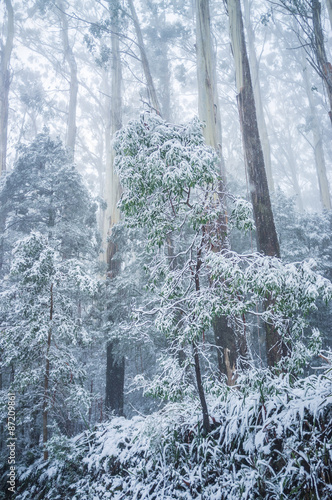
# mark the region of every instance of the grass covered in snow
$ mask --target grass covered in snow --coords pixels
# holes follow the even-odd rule
[[[168,405],[160,411],[146,417],[136,417],[130,420],[118,417],[70,440],[54,439],[51,448],[51,459],[46,463],[40,460],[20,474],[18,499],[74,499],[150,500],[193,499],[209,500],[236,499],[327,499],[332,497],[332,375],[330,370],[319,376],[312,376],[293,382],[285,375],[273,376],[267,371],[259,371],[238,379],[238,386],[232,388],[222,385],[212,385],[208,391],[208,401],[211,418],[211,434],[202,436],[200,421],[201,409],[194,399]]]

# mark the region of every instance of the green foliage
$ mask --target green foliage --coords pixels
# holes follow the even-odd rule
[[[96,206],[60,141],[54,140],[44,131],[28,146],[20,146],[20,154],[14,169],[3,178],[0,190],[1,223],[4,230],[3,237],[0,295],[0,313],[1,331],[0,342],[2,382],[1,399],[1,418],[3,422],[6,417],[6,395],[9,388],[16,393],[18,446],[38,447],[41,423],[46,365],[48,359],[50,368],[47,402],[50,426],[56,422],[63,432],[70,432],[74,415],[80,422],[90,403],[90,396],[84,386],[86,372],[83,363],[84,355],[95,334],[91,311],[92,302],[99,292],[100,286],[93,276],[100,241],[96,226]]]
[[[147,418],[137,417],[130,421],[123,418],[117,418],[77,437],[71,443],[75,450],[47,464],[36,464],[25,473],[24,493],[18,494],[18,500],[34,498],[36,490],[47,492],[50,498],[59,499],[65,490],[72,499],[90,498],[119,500],[124,497],[143,500],[172,499],[241,499],[245,500],[264,499],[289,499],[318,498],[328,500],[332,483],[331,464],[332,431],[331,422],[331,374],[328,369],[321,375],[293,381],[286,374],[275,378],[268,370],[254,371],[240,379],[236,389],[214,383],[214,390],[208,397],[211,413],[211,433],[204,437],[199,421],[199,409],[190,398],[180,405],[173,402]]]

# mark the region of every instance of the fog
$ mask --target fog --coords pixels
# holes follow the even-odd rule
[[[265,2],[255,0],[4,0],[0,5],[0,406],[1,498],[149,499],[304,498],[328,498],[332,482],[330,442],[332,249],[331,240],[332,0],[280,0]]]

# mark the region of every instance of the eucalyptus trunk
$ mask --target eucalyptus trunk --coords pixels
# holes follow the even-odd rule
[[[8,129],[9,97],[9,93],[11,81],[10,61],[13,47],[14,31],[14,15],[11,0],[4,0],[5,2],[7,13],[7,19],[6,40],[4,44],[0,41],[0,175],[6,171],[7,153]]]
[[[64,55],[70,69],[70,85],[69,98],[68,113],[67,126],[66,145],[72,156],[74,158],[76,135],[77,130],[76,123],[77,102],[78,88],[77,65],[71,46],[69,42],[68,31],[69,33],[68,20],[63,4],[60,0],[58,3],[62,27],[62,39]]]
[[[145,47],[141,30],[138,18],[134,5],[133,0],[128,0],[131,15],[134,25],[140,53],[142,65],[146,81],[148,91],[148,95],[151,102],[151,106],[160,116],[161,112],[161,109],[154,84],[150,69],[149,61],[148,60]]]
[[[322,78],[326,91],[327,96],[329,103],[329,115],[332,126],[332,67],[330,62],[328,61],[326,53],[324,37],[321,21],[321,3],[317,0],[312,0],[312,13],[313,33],[314,31],[313,39],[314,49],[319,73]]]
[[[257,121],[264,159],[266,173],[269,189],[272,194],[275,190],[271,163],[271,150],[267,127],[265,119],[261,94],[261,91],[259,75],[259,65],[256,54],[255,47],[255,36],[250,17],[250,4],[249,0],[245,0],[244,3],[245,23],[248,40],[248,51],[251,74],[257,117]]]
[[[199,118],[205,125],[203,132],[206,143],[215,149],[218,155],[220,163],[220,170],[222,177],[220,188],[221,193],[223,192],[226,181],[226,174],[222,152],[222,131],[220,115],[220,109],[217,86],[216,62],[212,42],[210,22],[209,0],[196,0],[196,42],[197,64],[198,98],[198,104]],[[228,324],[226,316],[216,317],[213,323],[214,334],[217,351],[218,368],[220,373],[225,375],[229,385],[235,384],[234,373],[236,369],[238,354],[238,345],[236,334]],[[227,228],[226,212],[220,221],[220,246],[214,250],[219,251],[227,245],[225,235]],[[222,194],[220,196],[220,203],[226,203]],[[230,364],[227,360],[231,360]]]
[[[308,76],[308,66],[306,63],[305,58],[303,58],[303,71],[302,71],[305,89],[308,100],[311,119],[313,143],[316,170],[318,181],[322,209],[331,210],[331,198],[329,189],[329,185],[327,177],[325,159],[323,147],[323,143],[319,123],[312,93],[312,91]]]
[[[120,212],[117,205],[121,195],[121,188],[119,179],[114,169],[114,151],[111,144],[111,140],[114,135],[122,126],[122,100],[121,91],[122,79],[119,37],[117,34],[117,27],[115,24],[112,29],[111,40],[112,51],[111,74],[111,97],[109,113],[110,120],[106,129],[106,167],[105,198],[107,203],[107,207],[104,219],[104,230],[103,239],[106,246],[106,254],[107,274],[109,281],[120,273],[120,266],[118,262],[114,257],[117,250],[116,244],[111,239],[112,227],[120,221]],[[105,407],[108,411],[112,411],[118,415],[123,415],[124,387],[124,379],[125,365],[124,358],[116,355],[118,340],[108,341],[107,348],[106,385]],[[107,243],[107,237],[111,238]]]
[[[257,246],[259,251],[266,255],[280,257],[280,249],[273,216],[263,155],[258,128],[254,96],[248,59],[245,40],[240,0],[227,0],[228,7],[231,43],[235,64],[237,90],[238,94],[237,98],[246,166],[251,187],[251,194],[256,230]],[[268,366],[272,366],[279,361],[284,353],[284,346],[277,330],[273,324],[266,324],[266,345]],[[266,299],[266,308],[271,304],[271,298]]]

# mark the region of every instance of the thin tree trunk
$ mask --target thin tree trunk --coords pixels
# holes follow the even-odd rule
[[[106,392],[105,407],[108,411],[112,411],[116,415],[123,416],[124,396],[124,385],[125,363],[124,358],[118,359],[117,353],[115,351],[118,345],[118,341],[110,341],[107,346],[107,355],[106,378]]]
[[[275,256],[280,258],[280,250],[271,205],[262,149],[258,129],[254,97],[248,59],[245,42],[240,0],[228,0],[228,7],[231,41],[236,71],[237,96],[241,128],[246,164],[251,190],[251,196],[255,221],[258,250],[269,256]],[[278,332],[274,325],[266,324],[266,341],[268,366],[272,366],[279,361],[284,353],[284,347]],[[265,307],[271,304],[271,300],[267,299]]]
[[[70,69],[70,89],[68,111],[66,145],[72,156],[74,158],[76,135],[77,130],[76,123],[77,100],[78,90],[77,65],[71,46],[69,42],[68,31],[68,20],[65,12],[63,3],[60,0],[58,3],[60,11],[60,15],[62,26],[62,38],[64,55]]]
[[[104,241],[111,235],[112,227],[120,221],[120,212],[117,206],[121,193],[121,188],[118,176],[114,170],[114,151],[111,145],[111,140],[114,135],[122,126],[122,107],[121,86],[122,82],[121,65],[119,42],[119,38],[116,33],[118,30],[115,19],[111,36],[112,56],[112,77],[111,90],[110,125],[106,131],[106,195],[107,207],[104,228]],[[114,354],[118,343],[117,339],[108,343],[107,348],[106,387],[105,407],[109,411],[113,411],[118,415],[123,415],[124,376],[125,366],[124,358],[118,359]],[[107,274],[110,279],[116,277],[120,271],[120,263],[113,258],[117,249],[114,242],[111,239],[107,244],[106,260],[107,266]]]
[[[193,341],[192,344],[194,360],[196,380],[198,392],[201,404],[202,409],[203,421],[203,430],[206,435],[210,430],[209,417],[205,394],[201,376],[200,360],[199,359],[198,349],[195,341]],[[199,274],[202,263],[201,256],[201,249],[199,249],[197,255],[197,259],[195,275],[195,286],[196,292],[200,292],[200,278]]]
[[[9,99],[9,92],[11,80],[10,64],[10,60],[13,47],[14,31],[14,15],[11,0],[4,0],[6,5],[7,13],[7,35],[5,45],[0,40],[0,175],[6,171],[7,151],[8,127]]]
[[[310,111],[312,128],[314,153],[316,170],[318,181],[320,194],[320,198],[323,209],[331,210],[331,199],[326,171],[325,159],[324,155],[323,144],[317,115],[308,76],[308,66],[306,63],[305,58],[303,58],[303,71],[302,71],[306,93],[308,98]]]
[[[147,86],[149,98],[150,98],[152,108],[160,115],[161,108],[159,102],[156,91],[154,85],[146,52],[145,48],[142,34],[137,14],[132,0],[128,0],[130,10],[136,33],[141,59],[142,64]]]
[[[204,434],[207,434],[210,430],[209,417],[207,405],[205,397],[204,388],[202,382],[200,365],[198,351],[196,344],[193,342],[192,346],[193,348],[193,352],[195,368],[196,381],[200,400],[202,409],[203,419],[203,426]]]
[[[48,460],[48,451],[46,447],[48,439],[48,409],[49,387],[50,364],[49,357],[50,349],[51,345],[52,333],[52,325],[51,323],[48,332],[47,346],[46,353],[46,361],[44,383],[44,387],[43,410],[43,446],[44,450],[43,452],[45,461]],[[50,288],[50,315],[49,317],[51,322],[53,318],[53,283]]]
[[[170,72],[170,67],[168,57],[168,43],[161,40],[161,51],[163,55],[163,63],[160,78],[161,107],[162,111],[161,115],[167,122],[171,122],[172,118],[171,107],[171,100],[170,87],[171,83]]]
[[[274,193],[274,182],[272,174],[271,157],[270,144],[264,113],[262,101],[259,74],[259,66],[256,55],[255,46],[255,36],[250,18],[250,5],[249,0],[244,0],[244,14],[247,35],[248,37],[248,50],[250,66],[256,110],[259,133],[263,152],[266,174],[270,193]]]

